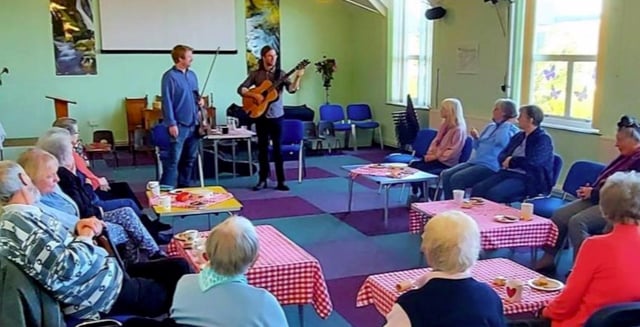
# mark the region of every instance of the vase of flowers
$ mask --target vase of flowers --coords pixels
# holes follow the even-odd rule
[[[325,102],[329,105],[329,90],[331,87],[331,82],[333,79],[333,73],[337,70],[336,60],[327,58],[323,55],[323,60],[315,63],[316,71],[321,74],[323,81],[323,86],[325,89]]]

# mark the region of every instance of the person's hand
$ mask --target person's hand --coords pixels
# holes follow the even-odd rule
[[[577,193],[578,197],[582,199],[586,199],[590,198],[593,188],[593,186],[592,188],[588,182],[586,185],[579,188],[576,193]]]
[[[110,190],[110,188],[109,183],[107,179],[103,177],[102,177],[98,179],[99,185],[100,190],[105,191],[105,192]]]
[[[249,93],[253,96],[254,100],[255,103],[258,104],[262,103],[264,100],[264,96],[260,94],[256,93]]]
[[[470,131],[470,136],[475,139],[478,139],[479,138],[479,134],[477,129],[476,128],[472,128]]]
[[[169,127],[169,133],[173,138],[177,138],[179,134],[179,131],[177,125],[173,125]]]
[[[426,154],[424,157],[424,161],[427,162],[433,161],[437,159],[436,155],[430,154]]]
[[[502,163],[502,168],[507,169],[509,168],[510,161],[512,157],[510,156],[506,158]]]
[[[298,70],[297,70],[295,74],[296,74],[296,77],[300,78],[304,75],[305,71],[305,69],[300,69]]]
[[[76,234],[80,236],[84,236],[92,238],[96,236],[101,234],[104,227],[105,226],[103,222],[94,217],[90,218],[80,219],[76,225]]]
[[[198,106],[200,107],[204,107],[205,104],[204,99],[205,98],[200,97],[198,101]]]

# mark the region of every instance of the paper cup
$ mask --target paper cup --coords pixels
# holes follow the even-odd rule
[[[463,200],[464,200],[465,190],[460,190],[456,189],[458,190],[453,190],[453,200],[458,204],[462,204]]]
[[[171,210],[172,205],[171,204],[171,196],[167,195],[163,195],[159,197],[160,201],[160,206],[165,210]]]
[[[523,287],[524,286],[523,282],[513,279],[512,280],[508,280],[505,286],[505,288],[506,300],[511,303],[513,303],[520,302],[522,299]]]
[[[522,203],[521,206],[521,219],[527,221],[532,219],[533,217],[534,205],[531,203]]]
[[[153,196],[157,196],[160,195],[160,185],[158,181],[149,181],[147,184],[147,190],[151,191],[151,192]]]

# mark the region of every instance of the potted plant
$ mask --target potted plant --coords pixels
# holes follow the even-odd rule
[[[323,55],[323,60],[315,63],[316,71],[321,74],[323,81],[323,86],[325,89],[325,102],[329,105],[329,90],[331,87],[331,82],[333,79],[333,73],[337,70],[336,60],[327,58]]]

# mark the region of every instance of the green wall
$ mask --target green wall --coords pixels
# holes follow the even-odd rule
[[[50,125],[54,118],[52,100],[45,99],[46,94],[79,102],[70,107],[70,115],[80,120],[81,136],[89,140],[92,131],[88,121],[95,121],[99,124],[97,129],[110,129],[115,132],[116,140],[126,140],[126,119],[123,98],[159,95],[160,77],[172,64],[169,54],[151,55],[100,54],[97,59],[98,76],[56,76],[55,71],[48,0],[22,0],[18,1],[0,1],[0,21],[5,28],[0,29],[0,67],[8,67],[12,73],[3,76],[3,84],[0,88],[0,121],[4,126],[9,138],[38,136]],[[353,75],[350,48],[351,36],[348,31],[354,16],[362,11],[342,1],[298,0],[281,0],[281,28],[283,68],[288,70],[304,57],[314,62],[326,55],[337,59],[340,70],[334,81],[332,100],[346,102],[350,96],[349,87]],[[237,37],[240,55],[220,55],[208,86],[207,94],[214,91],[214,101],[219,113],[218,121],[224,121],[224,112],[231,103],[240,101],[234,90],[246,75],[244,51],[244,0],[237,0]],[[302,81],[302,88],[297,94],[285,96],[285,104],[300,104],[305,103],[314,108],[323,102],[324,96],[320,75],[316,73],[313,66],[309,67]],[[212,55],[196,55],[193,67],[203,84],[211,61]],[[97,4],[94,0],[94,9],[97,13]]]

